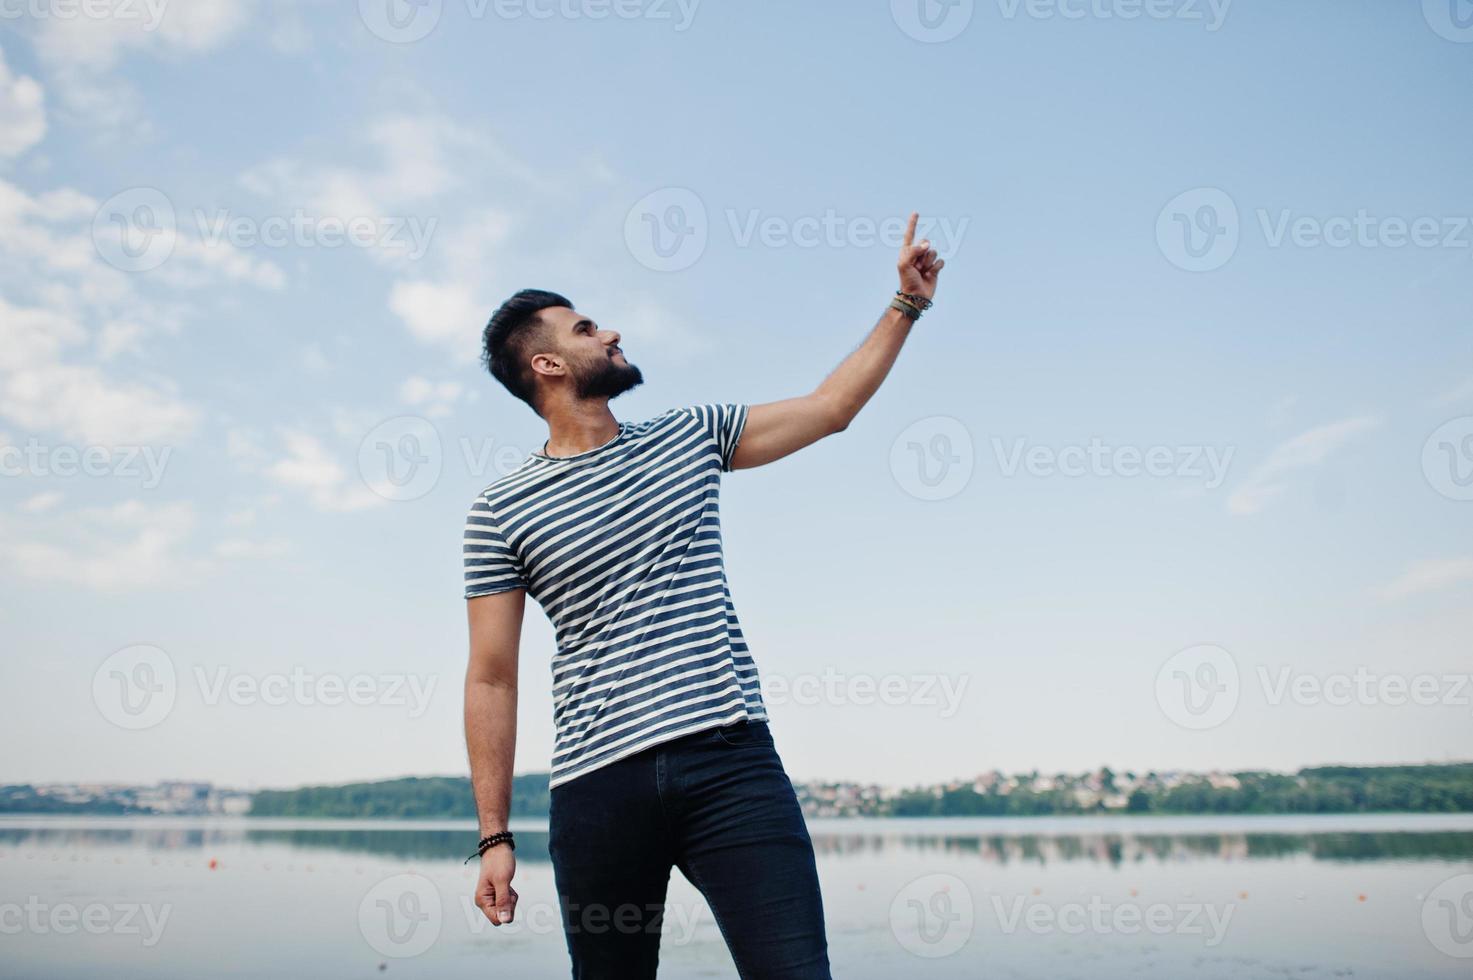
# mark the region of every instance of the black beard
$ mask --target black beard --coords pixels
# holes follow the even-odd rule
[[[576,387],[579,399],[604,398],[611,399],[643,383],[642,372],[632,364],[619,365],[611,358],[607,358],[604,363],[600,364],[589,374],[578,378]]]

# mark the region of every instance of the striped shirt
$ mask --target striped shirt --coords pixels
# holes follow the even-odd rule
[[[535,451],[520,466],[485,489],[471,507],[464,534],[466,599],[523,587],[541,605],[555,628],[557,648],[551,663],[556,740],[550,783],[557,785],[654,745],[691,732],[745,720],[766,720],[757,671],[739,626],[724,569],[718,507],[720,474],[728,471],[749,412],[746,404],[710,404],[669,410],[643,423],[621,422],[613,440],[578,455],[556,458]]]

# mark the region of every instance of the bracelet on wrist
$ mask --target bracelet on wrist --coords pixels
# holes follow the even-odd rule
[[[514,851],[515,847],[514,836],[512,832],[508,830],[483,837],[478,843],[476,853],[467,858],[465,863],[480,857],[489,849],[504,844]]]
[[[934,304],[931,299],[922,296],[897,290],[895,295],[899,298],[907,302],[923,311],[928,309]]]
[[[917,307],[897,297],[891,300],[889,304],[889,308],[894,309],[913,322],[919,319],[921,315],[921,310]]]

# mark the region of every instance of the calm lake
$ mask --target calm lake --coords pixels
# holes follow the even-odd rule
[[[841,978],[945,977],[1078,978],[1466,978],[1473,974],[1473,816],[810,820],[822,875],[834,976]],[[557,977],[569,975],[546,849],[545,824],[518,824],[518,922],[494,930],[470,901],[475,866],[460,863],[476,837],[471,823],[32,817],[0,817],[0,969],[5,977],[314,977]],[[674,872],[662,946],[662,977],[735,977],[711,913],[693,888]]]

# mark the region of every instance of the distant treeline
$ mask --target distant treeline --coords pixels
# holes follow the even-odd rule
[[[1233,772],[1234,785],[1216,785],[1206,776],[1169,780],[1151,773],[1137,779],[1132,773],[1124,812],[1171,814],[1288,814],[1396,812],[1473,812],[1473,763],[1443,765],[1364,767],[1330,766],[1305,769],[1294,775],[1263,772]],[[1083,802],[1075,786],[1068,785],[1043,792],[1018,787],[1006,793],[994,788],[981,792],[970,786],[940,790],[925,788],[909,790],[889,802],[886,811],[892,816],[1012,816],[1095,813],[1106,809],[1101,801]],[[1107,770],[1103,770],[1108,791],[1115,777]]]
[[[146,809],[114,801],[71,801],[58,799],[38,792],[34,787],[28,784],[0,785],[0,813],[59,814],[85,814],[124,815],[149,813]]]
[[[273,817],[368,818],[414,819],[419,818],[456,818],[475,819],[476,811],[470,781],[459,777],[411,777],[379,782],[260,791],[253,796],[249,815]],[[546,817],[549,806],[548,773],[534,773],[514,776],[512,788],[511,815],[515,817]]]

